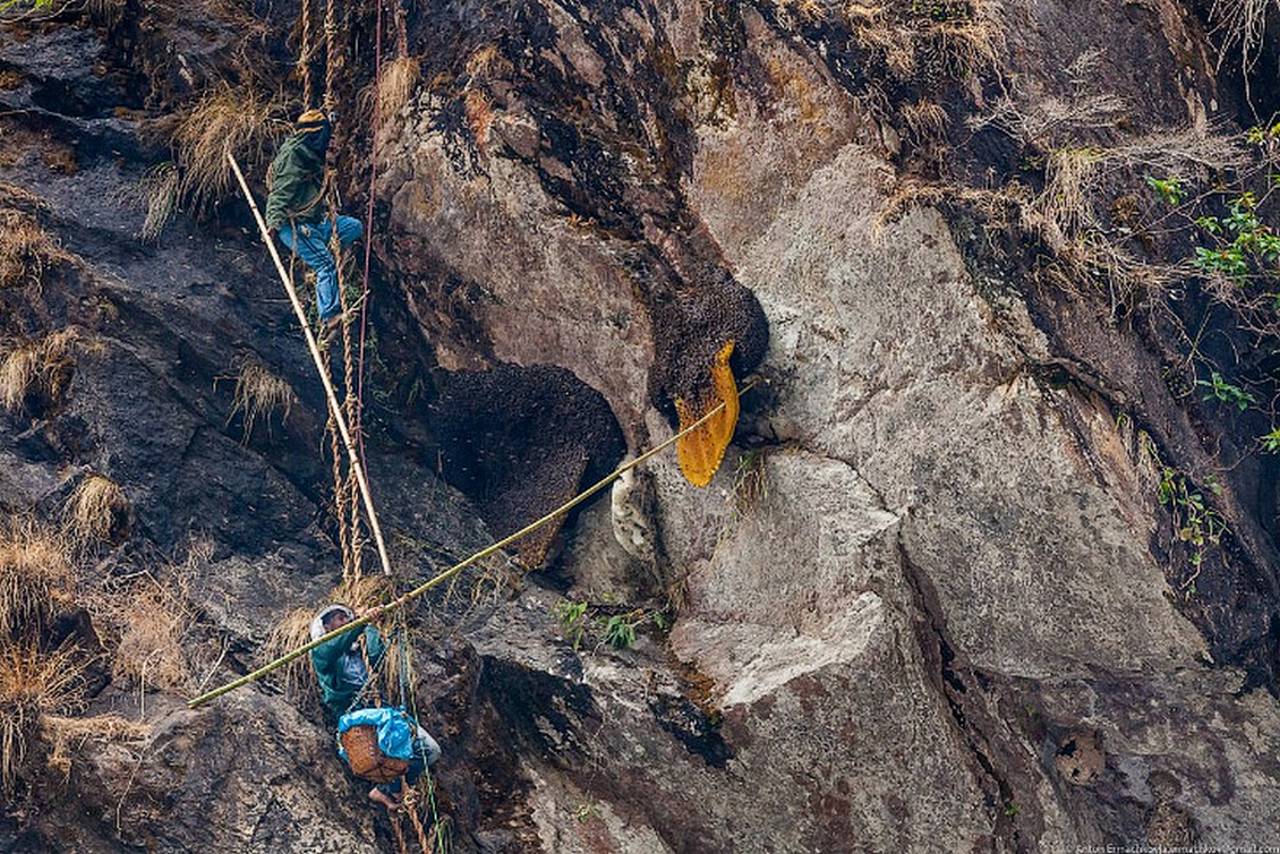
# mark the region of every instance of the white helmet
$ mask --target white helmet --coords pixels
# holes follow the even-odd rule
[[[311,623],[310,630],[311,641],[314,641],[325,635],[327,631],[324,626],[325,619],[335,612],[345,612],[351,620],[355,618],[355,613],[348,607],[344,605],[335,603],[327,606],[319,611]]]

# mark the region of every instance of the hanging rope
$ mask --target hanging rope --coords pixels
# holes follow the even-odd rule
[[[350,309],[346,295],[345,276],[340,267],[338,278],[342,316],[342,328],[344,403],[347,421],[354,431],[358,445],[363,450],[360,431],[360,403],[354,391],[353,375],[354,365],[352,342],[353,313]],[[358,489],[353,478],[349,477],[345,485],[346,496],[343,502],[346,514],[339,507],[339,524],[348,528],[349,532],[347,536],[350,563],[353,568],[353,575],[357,577],[361,574],[362,568],[360,557],[360,521],[358,501]],[[335,258],[339,258],[341,249],[336,226],[337,219],[336,202],[330,202],[334,224]],[[345,484],[335,483],[335,491],[342,491]]]
[[[534,522],[478,551],[460,562],[434,576],[386,605],[378,607],[335,630],[290,652],[247,674],[189,701],[188,708],[196,708],[231,691],[256,681],[339,635],[369,623],[383,612],[399,609],[423,596],[431,590],[449,581],[469,567],[533,533],[594,496],[628,471],[632,470],[673,445],[678,441],[720,413],[726,404],[722,401],[696,421],[666,440],[618,468],[576,496]],[[755,386],[760,380],[750,380],[739,392],[744,394]],[[354,453],[354,448],[348,445],[349,452]],[[331,403],[336,410],[336,399]]]
[[[301,0],[301,46],[297,63],[297,67],[303,81],[303,100],[304,108],[310,108],[313,103],[313,88],[311,70],[311,63],[313,54],[312,35],[310,16],[311,0]]]
[[[337,102],[336,87],[336,81],[344,63],[343,53],[338,46],[338,29],[335,0],[326,0],[324,27],[326,50],[326,62],[325,89],[323,102],[325,113],[331,113],[335,110]]]
[[[372,241],[378,159],[378,148],[382,119],[381,107],[383,8],[382,0],[376,2],[375,45],[374,113],[370,162],[370,173],[365,222],[365,233],[360,318],[356,395],[358,404],[354,426],[362,458],[364,454],[363,407],[363,398],[369,301]]]
[[[344,580],[349,580],[359,573],[353,572],[354,565],[350,558],[349,529],[347,523],[347,513],[346,504],[349,494],[345,488],[343,468],[343,455],[340,446],[336,420],[331,412],[326,422],[326,432],[330,440],[331,466],[334,485],[334,508],[337,521],[339,548],[342,559]],[[329,362],[326,355],[324,368],[329,371]]]
[[[400,57],[407,57],[409,54],[408,48],[406,11],[404,5],[404,0],[393,0],[396,4],[395,20],[397,29],[397,49]]]
[[[418,706],[416,700],[416,680],[413,675],[410,648],[407,643],[407,619],[403,608],[397,611],[401,648],[399,681],[401,707],[409,710],[412,719],[416,722],[420,720]],[[427,804],[429,808],[432,825],[432,833],[438,846],[440,838],[442,825],[435,796],[435,785],[430,769],[426,752],[419,743],[415,741],[419,748],[423,765],[421,780],[425,780]],[[429,852],[428,842],[417,814],[417,806],[406,798],[406,804],[424,854]]]
[[[394,820],[390,822],[397,844],[400,854],[408,854],[408,850],[401,826],[399,822]]]

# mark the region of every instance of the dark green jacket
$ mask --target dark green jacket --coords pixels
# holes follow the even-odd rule
[[[324,179],[324,160],[302,142],[306,135],[298,133],[291,136],[282,144],[269,170],[269,191],[265,217],[268,227],[275,228],[290,221],[305,224],[319,223],[324,214],[322,199]]]
[[[346,713],[363,686],[354,682],[350,675],[352,668],[358,669],[363,660],[357,644],[355,650],[350,649],[356,644],[358,629],[353,629],[313,649],[310,655],[322,692],[322,700],[327,709],[338,719]],[[385,645],[379,632],[372,626],[366,626],[363,631],[369,666],[376,670],[379,666],[385,653]],[[374,700],[370,696],[367,701],[372,705]]]

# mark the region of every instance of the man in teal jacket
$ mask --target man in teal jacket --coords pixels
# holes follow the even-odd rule
[[[316,274],[317,312],[327,338],[342,322],[335,261],[329,247],[335,227],[341,245],[346,246],[360,237],[363,230],[361,222],[353,217],[338,215],[335,222],[326,219],[324,199],[325,159],[331,133],[330,121],[320,110],[310,109],[298,118],[294,133],[282,144],[270,168],[268,182],[270,187],[265,217],[268,228],[276,231],[285,246],[296,253]]]
[[[371,675],[369,668],[377,669],[385,653],[385,644],[378,630],[370,624],[362,630],[352,629],[313,649],[310,655],[321,688],[323,704],[335,723],[359,700],[362,705],[374,705],[374,697],[359,697]],[[322,610],[313,621],[311,628],[313,640],[342,627],[354,619],[354,614],[346,605],[334,604]],[[362,654],[360,641],[363,637],[365,650]]]
[[[310,655],[322,692],[322,701],[334,724],[342,731],[346,720],[375,712],[376,698],[371,695],[361,696],[370,678],[370,668],[377,668],[385,653],[385,644],[379,632],[370,624],[361,631],[354,628],[313,649]],[[436,762],[441,754],[440,747],[424,729],[406,715],[405,719],[413,724],[413,732],[409,739],[412,749],[405,775],[406,782],[412,787],[425,769]],[[333,604],[322,609],[312,622],[311,635],[313,640],[343,627],[355,618],[354,612],[345,605]],[[399,807],[401,783],[396,780],[390,783],[375,785],[368,793],[369,798],[391,810]],[[377,708],[378,712],[395,710]],[[361,638],[365,648],[362,655]]]

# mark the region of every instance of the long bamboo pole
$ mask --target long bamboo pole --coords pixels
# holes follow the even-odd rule
[[[316,368],[323,384],[329,407],[336,422],[354,471],[376,544],[384,574],[391,575],[392,571],[380,526],[363,466],[314,336],[307,321],[305,312],[251,191],[234,156],[228,151],[227,158],[260,229],[260,235],[273,260],[301,327]]]
[[[721,412],[726,404],[721,402],[699,419],[663,442],[629,462],[619,467],[584,491],[549,513],[512,534],[484,548],[387,604],[376,608],[339,628],[305,645],[282,656],[254,671],[189,701],[188,708],[196,708],[231,691],[255,681],[340,635],[366,625],[383,612],[399,608],[415,600],[434,588],[458,575],[461,571],[533,532],[592,497],[626,472],[638,466],[665,450]],[[753,379],[740,390],[743,395],[757,384]]]

